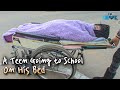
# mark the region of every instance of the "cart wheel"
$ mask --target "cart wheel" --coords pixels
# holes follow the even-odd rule
[[[52,60],[51,64],[49,67],[47,63],[45,64],[35,64],[38,68],[41,67],[39,68],[45,67],[45,74],[36,74],[39,78],[44,79],[68,79],[73,78],[74,75],[76,71],[76,65],[68,64],[64,65],[64,61],[63,59],[64,57],[73,58],[73,56],[66,50],[62,47],[61,46],[51,45],[46,45],[42,46],[36,49],[36,50],[32,52],[31,58],[37,59],[41,57],[41,58],[46,59],[44,58],[48,59],[48,57],[51,61]],[[57,60],[61,59],[61,63],[57,64],[55,64],[54,60],[57,59]]]

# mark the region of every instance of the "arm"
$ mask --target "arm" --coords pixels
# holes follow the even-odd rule
[[[116,47],[119,43],[120,39],[120,29],[117,34],[111,41],[111,43],[114,43]]]
[[[95,37],[95,34],[93,28],[94,30],[94,24],[86,23],[84,23],[85,28],[89,33],[90,35]]]

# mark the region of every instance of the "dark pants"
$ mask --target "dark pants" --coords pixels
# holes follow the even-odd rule
[[[95,77],[92,79],[113,79],[116,73],[116,72],[120,65],[120,49],[119,47],[115,53],[114,53],[111,65],[109,66],[111,67],[108,67],[103,77]]]
[[[116,72],[120,65],[120,49],[119,47],[115,53],[114,53],[111,65],[110,64],[109,71],[112,73],[116,73]]]

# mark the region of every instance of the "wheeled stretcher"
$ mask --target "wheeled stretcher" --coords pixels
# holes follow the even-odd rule
[[[45,58],[49,58],[55,60],[56,58],[59,59],[63,60],[65,56],[66,57],[77,59],[80,59],[82,63],[80,64],[84,64],[84,58],[83,51],[89,49],[100,49],[115,48],[114,44],[110,44],[108,39],[103,40],[105,41],[91,42],[77,42],[73,41],[61,40],[60,39],[56,37],[37,35],[32,34],[28,33],[17,32],[13,35],[12,40],[13,38],[12,46],[13,50],[12,54],[17,58],[38,58],[40,57]],[[74,78],[74,76],[76,72],[76,65],[78,64],[70,64],[64,65],[64,62],[62,63],[57,64],[53,63],[52,62],[50,67],[44,64],[40,64],[36,63],[37,67],[43,67],[43,65],[46,69],[46,73],[44,74],[35,74],[40,78],[49,78],[47,79],[56,78],[64,78],[68,79],[70,78]],[[30,63],[27,65],[23,65],[24,66],[29,66],[31,67],[34,65]],[[16,67],[23,66],[21,65],[15,65]],[[32,67],[31,69],[32,72]]]

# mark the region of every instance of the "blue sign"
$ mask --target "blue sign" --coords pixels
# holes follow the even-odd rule
[[[113,15],[112,13],[108,13],[108,15],[104,15],[103,18],[105,20],[118,20],[118,19],[117,15]]]

